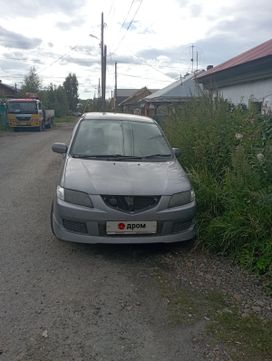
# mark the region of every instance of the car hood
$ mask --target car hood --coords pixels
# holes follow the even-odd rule
[[[120,195],[169,195],[191,189],[191,186],[187,176],[177,160],[173,160],[168,162],[139,162],[109,161],[78,159],[67,157],[63,171],[61,184],[64,188],[83,191],[89,194]]]

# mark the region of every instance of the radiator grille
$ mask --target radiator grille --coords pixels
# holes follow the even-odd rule
[[[102,198],[105,204],[110,207],[117,210],[124,211],[122,212],[134,213],[146,210],[155,207],[158,203],[160,199],[160,196],[126,196],[106,195],[102,195]]]

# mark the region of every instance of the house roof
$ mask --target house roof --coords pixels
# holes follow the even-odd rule
[[[198,96],[202,94],[201,90],[200,85],[196,83],[195,78],[195,74],[191,74],[183,78],[182,78],[172,83],[164,88],[157,91],[146,97],[144,100],[148,102],[161,102],[165,101],[178,100],[186,98],[190,98],[194,96]]]
[[[0,82],[0,86],[3,88],[5,88],[14,92],[17,90],[13,87],[9,85],[2,83],[1,79]]]
[[[129,97],[136,93],[139,89],[117,89],[117,97]]]
[[[267,57],[272,56],[272,39],[269,40],[231,59],[210,69],[207,71],[197,76],[197,78],[201,78],[204,77],[232,68],[236,67],[236,66],[251,62],[255,60]]]
[[[147,96],[148,95],[152,93],[153,92],[146,87],[143,87],[134,93],[134,94],[127,98],[119,104],[120,106],[125,105],[134,104],[136,103]]]

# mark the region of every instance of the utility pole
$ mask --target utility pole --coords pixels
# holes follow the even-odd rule
[[[101,96],[101,91],[100,78],[98,80],[98,98],[102,97]]]
[[[114,95],[114,110],[116,113],[117,109],[117,62],[115,62],[115,80]]]
[[[191,47],[192,49],[191,61],[192,63],[192,71],[193,73],[194,65],[194,46],[193,43]]]
[[[105,109],[105,98],[104,79],[104,15],[102,11],[101,16],[101,44],[100,42],[101,50],[101,86],[102,90],[101,105],[101,111],[103,112]]]
[[[108,46],[104,45],[103,60],[103,81],[102,88],[103,94],[102,92],[103,102],[103,106],[102,111],[106,111],[106,100],[105,102],[106,94],[106,76],[107,58],[107,47]]]

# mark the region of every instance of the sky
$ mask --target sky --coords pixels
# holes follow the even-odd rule
[[[97,97],[99,79],[101,75],[100,61],[101,13],[104,13],[104,41],[107,46],[107,97],[111,96],[115,83],[114,65],[117,61],[117,87],[138,89],[146,86],[150,89],[161,89],[188,73],[200,69],[204,69],[210,64],[217,65],[272,38],[272,0],[266,0],[115,0],[0,0],[0,79],[4,84],[20,87],[31,67],[35,67],[45,89],[50,83],[61,85],[69,73],[75,73],[79,83],[79,95],[81,99]]]

